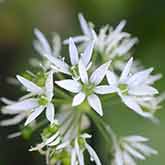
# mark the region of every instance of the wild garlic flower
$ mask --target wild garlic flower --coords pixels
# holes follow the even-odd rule
[[[148,141],[148,139],[141,136],[136,135],[125,137],[124,137],[120,139],[119,146],[113,149],[115,150],[114,156],[113,165],[136,165],[135,159],[145,160],[147,156],[149,156],[157,154],[158,152],[154,149],[145,144],[144,143]]]
[[[114,29],[108,25],[105,26],[100,29],[98,35],[95,31],[92,25],[86,21],[82,14],[79,14],[79,20],[83,35],[73,37],[73,39],[75,42],[82,43],[85,45],[92,41],[96,42],[95,43],[95,50],[99,52],[105,59],[113,59],[117,56],[120,57],[124,55],[128,55],[128,54],[130,50],[137,42],[138,41],[137,38],[130,38],[131,36],[129,33],[123,32],[122,31],[126,23],[126,21],[125,20],[121,21],[119,25]],[[67,39],[63,42],[66,44],[70,43],[69,42]]]
[[[48,120],[52,123],[54,122],[54,115],[55,111],[54,106],[52,102],[53,94],[54,96],[53,89],[54,89],[53,84],[53,73],[51,70],[48,74],[48,76],[44,87],[41,87],[35,84],[31,81],[21,76],[17,75],[17,78],[21,84],[25,87],[28,92],[30,92],[30,97],[26,98],[25,99],[12,104],[5,107],[7,109],[13,111],[24,111],[28,110],[31,112],[25,123],[25,125],[27,125],[37,118],[43,111],[45,108],[46,110],[46,116]]]
[[[93,48],[94,44],[93,42],[89,43],[83,53],[79,56],[78,50],[72,38],[69,39],[69,54],[71,65],[71,66],[66,63],[62,57],[63,56],[57,55],[55,54],[57,53],[52,53],[56,51],[55,50],[52,52],[50,47],[47,41],[44,36],[40,31],[36,30],[35,29],[35,33],[38,39],[38,41],[35,41],[34,44],[35,47],[41,55],[45,57],[49,62],[50,63],[50,67],[54,69],[56,71],[61,72],[65,74],[71,75],[72,77],[77,78],[79,77],[77,72],[78,68],[77,68],[79,60],[81,59],[84,63],[86,67],[89,67],[91,63],[90,62],[92,55]],[[57,50],[60,48],[56,48]]]
[[[19,124],[21,122],[26,119],[29,113],[29,111],[27,110],[24,111],[20,110],[14,110],[14,111],[10,109],[7,109],[6,106],[2,107],[1,112],[1,113],[5,115],[10,115],[15,116],[8,119],[5,119],[1,121],[0,120],[0,125],[3,126],[7,126]],[[1,98],[1,101],[7,105],[11,105],[17,103],[14,101],[12,101],[6,98]]]
[[[145,117],[150,117],[151,115],[150,113],[143,111],[143,110],[137,100],[137,98],[144,98],[148,96],[153,96],[158,93],[157,89],[153,88],[150,84],[147,83],[147,81],[153,69],[152,68],[148,69],[135,73],[132,76],[130,73],[131,67],[133,62],[133,58],[131,58],[126,65],[124,69],[121,74],[120,78],[118,78],[112,71],[108,71],[107,74],[107,79],[109,84],[112,89],[112,92],[117,92],[117,93],[125,104],[127,106],[131,109],[135,111],[137,113]]]
[[[109,125],[99,116],[103,116],[103,111],[102,104],[108,100],[108,104],[113,104],[112,93],[119,95],[121,101],[129,108],[144,117],[156,121],[155,112],[161,107],[160,104],[165,98],[164,94],[157,96],[158,90],[153,87],[154,82],[161,78],[161,74],[151,75],[153,68],[145,69],[138,60],[133,62],[130,50],[137,42],[137,38],[133,38],[129,33],[123,32],[126,22],[125,20],[121,21],[115,29],[108,25],[104,26],[96,33],[93,24],[86,21],[82,14],[79,14],[79,18],[80,24],[83,34],[79,36],[71,37],[63,42],[68,45],[69,53],[62,56],[62,46],[60,37],[55,33],[51,45],[44,35],[37,29],[34,30],[36,39],[32,45],[43,58],[42,62],[33,60],[32,61],[34,68],[40,69],[36,75],[28,70],[24,74],[16,76],[18,80],[29,93],[18,99],[18,101],[12,101],[2,97],[2,102],[6,104],[1,110],[2,114],[13,115],[14,117],[0,121],[0,125],[5,126],[14,125],[26,120],[25,127],[21,131],[9,136],[13,137],[21,135],[28,139],[37,129],[42,128],[41,137],[42,141],[30,149],[30,151],[37,151],[46,156],[47,164],[58,164],[85,165],[85,152],[87,151],[91,160],[97,165],[101,165],[101,162],[93,148],[87,143],[87,139],[92,137],[84,132],[91,126],[90,118],[102,134],[107,146],[113,148],[114,159],[110,163],[114,165],[136,165],[135,159],[144,160],[146,156],[157,155],[157,151],[145,144],[149,139],[137,135],[125,137],[118,139],[116,134]],[[43,115],[40,115],[45,109],[46,121]],[[55,105],[57,106],[56,115],[55,114]],[[40,116],[40,120],[34,121]],[[73,97],[68,91],[74,94]],[[91,108],[96,112],[90,111]],[[105,97],[102,95],[108,95]]]
[[[80,59],[79,65],[78,65],[81,82],[76,80],[70,79],[55,81],[56,84],[62,88],[69,91],[73,93],[77,93],[74,97],[73,99],[72,106],[77,106],[79,105],[87,98],[88,103],[98,114],[102,116],[103,114],[102,106],[101,102],[99,98],[96,94],[101,94],[101,95],[105,94],[110,93],[109,89],[112,90],[106,85],[98,85],[101,83],[105,76],[109,67],[110,63],[110,62],[103,64],[95,70],[89,78],[88,77],[87,69],[82,61]]]
[[[91,135],[87,134],[83,134],[81,135],[74,140],[74,146],[71,150],[71,165],[79,164],[80,165],[85,165],[84,156],[83,154],[85,150],[87,150],[89,154],[90,158],[90,159],[93,163],[94,161],[96,165],[101,165],[101,162],[98,157],[95,151],[86,141],[86,139],[91,138]]]

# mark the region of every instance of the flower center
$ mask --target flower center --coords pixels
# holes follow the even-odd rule
[[[83,92],[88,96],[92,94],[95,88],[95,85],[93,84],[84,84],[82,88]]]
[[[79,65],[74,65],[70,67],[70,71],[73,77],[78,78],[79,77],[78,66]]]
[[[48,100],[46,96],[42,95],[40,97],[39,95],[38,102],[39,104],[44,106],[45,105],[48,103]]]
[[[126,84],[119,84],[118,87],[120,90],[122,94],[127,95],[128,95],[128,85]]]

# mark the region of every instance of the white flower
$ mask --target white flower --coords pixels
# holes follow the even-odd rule
[[[137,38],[130,38],[130,34],[123,32],[122,31],[126,23],[126,21],[125,20],[121,21],[119,25],[113,30],[113,28],[108,26],[108,25],[101,28],[98,34],[95,31],[90,23],[88,23],[85,19],[82,14],[79,14],[79,20],[83,35],[79,36],[73,37],[73,40],[76,42],[80,42],[86,45],[88,42],[95,41],[95,49],[101,53],[102,54],[107,55],[107,57],[111,59],[115,57],[116,56],[120,56],[128,54],[129,50],[133,47],[136,42],[137,44]],[[68,40],[65,40],[64,43],[67,44],[68,44]]]
[[[80,61],[78,66],[79,68],[79,73],[81,81],[81,83],[78,81],[70,79],[58,81],[55,82],[57,85],[73,93],[77,93],[74,97],[73,99],[72,106],[76,106],[81,104],[85,99],[86,97],[89,104],[96,112],[102,116],[103,114],[103,112],[101,102],[99,98],[96,94],[106,94],[111,92],[111,88],[107,85],[99,85],[105,76],[107,72],[110,62],[104,64],[97,68],[92,74],[89,79],[88,76],[87,69],[81,60]]]
[[[47,146],[48,147],[58,146],[60,144],[61,138],[59,131],[56,132],[56,133],[47,139],[45,140],[41,143],[36,145],[36,147],[32,147],[32,148],[28,150],[30,151],[37,151],[38,150],[39,151],[43,149],[43,148]]]
[[[84,63],[86,67],[89,67],[90,65],[90,60],[92,56],[93,47],[94,43],[92,42],[89,43],[86,47],[83,53],[79,56],[78,50],[71,37],[69,40],[69,54],[71,65],[71,66],[66,63],[61,57],[60,55],[54,55],[56,51],[59,52],[59,48],[57,47],[55,47],[53,53],[47,41],[44,36],[40,31],[36,30],[35,29],[35,33],[38,39],[38,41],[35,41],[34,45],[38,52],[48,60],[50,64],[50,67],[57,71],[61,72],[65,74],[72,75],[72,76],[77,78],[78,77],[77,72],[77,68],[80,58]],[[57,43],[53,45],[58,45]]]
[[[17,75],[17,78],[24,86],[30,93],[30,97],[26,97],[22,100],[7,106],[5,108],[11,111],[16,112],[30,110],[31,112],[25,123],[25,125],[29,124],[30,123],[34,120],[42,113],[45,108],[46,110],[46,116],[48,120],[52,123],[54,122],[54,115],[55,111],[53,103],[51,102],[53,97],[53,73],[51,70],[48,74],[48,76],[44,87],[40,87],[37,85],[21,76]],[[38,97],[33,97],[33,96],[37,96]]]
[[[152,148],[145,144],[143,143],[148,141],[148,139],[141,136],[135,135],[126,137],[120,139],[120,144],[115,149],[115,153],[113,163],[113,165],[136,165],[135,159],[145,160],[147,155],[148,156],[149,156],[157,154],[158,152]]]
[[[17,110],[19,111],[16,110],[14,111],[10,109],[7,109],[5,105],[1,110],[2,114],[7,115],[14,115],[14,117],[7,119],[1,121],[0,124],[2,126],[6,126],[15,125],[21,122],[26,118],[27,118],[28,114],[28,111],[30,110],[21,111]],[[16,103],[15,101],[11,101],[11,100],[5,98],[1,98],[1,101],[6,104],[9,105],[11,105]]]
[[[113,92],[117,92],[119,96],[120,96],[122,100],[126,105],[137,113],[145,117],[150,117],[151,115],[150,113],[146,112],[144,112],[138,103],[136,99],[138,97],[142,98],[145,97],[149,96],[153,96],[159,92],[154,88],[150,86],[151,85],[147,83],[147,81],[153,69],[149,69],[138,72],[132,75],[130,75],[130,72],[133,61],[133,58],[131,58],[126,65],[124,69],[121,74],[120,78],[117,78],[117,77],[113,72],[109,71],[107,73],[107,79]]]
[[[74,146],[71,150],[71,165],[75,165],[75,163],[79,164],[80,165],[85,165],[83,152],[86,150],[87,150],[90,156],[90,159],[91,161],[96,163],[96,165],[101,165],[101,161],[99,159],[95,151],[94,150],[86,141],[87,138],[91,138],[91,135],[87,134],[83,134],[81,135],[79,136],[81,137],[77,137],[74,141]]]

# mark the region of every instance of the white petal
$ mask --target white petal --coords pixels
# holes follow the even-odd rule
[[[19,112],[17,111],[21,110],[20,111],[26,110],[30,110],[37,107],[38,106],[38,102],[37,99],[26,99],[28,100],[24,100],[11,105],[6,106],[5,108],[8,109],[15,111]]]
[[[87,36],[81,35],[79,36],[72,37],[73,41],[76,43],[89,41],[89,38]],[[65,44],[69,44],[69,39],[67,39],[62,42]]]
[[[53,96],[53,86],[54,88],[53,81],[53,73],[51,70],[48,74],[48,75],[45,86],[46,94],[46,95],[48,98],[50,102]]]
[[[70,74],[69,69],[69,65],[67,63],[66,64],[64,60],[51,56],[48,56],[47,59],[53,64],[55,65],[50,67],[55,68],[60,72],[61,72],[65,74]]]
[[[28,80],[21,76],[18,75],[16,76],[19,81],[26,87],[28,91],[33,93],[36,94],[41,94],[43,92],[42,88],[41,88],[35,84],[31,81]]]
[[[134,135],[132,136],[128,136],[124,138],[125,140],[131,142],[131,143],[134,142],[144,142],[148,141],[148,138],[142,137],[143,136]]]
[[[86,96],[85,93],[82,92],[78,93],[78,94],[74,96],[72,104],[72,106],[76,106],[81,104],[84,100]]]
[[[140,115],[144,117],[151,117],[152,114],[145,112],[143,112],[143,111],[136,101],[132,98],[128,96],[124,96],[123,98],[122,96],[122,101],[131,109],[133,110]]]
[[[139,143],[132,143],[132,146],[138,150],[142,153],[147,156],[151,156],[152,154],[156,155],[154,154],[158,154],[158,152],[152,148],[146,145]]]
[[[57,137],[57,139],[56,139],[51,143],[47,145],[49,146],[55,146],[59,144],[61,140],[61,137]]]
[[[103,116],[103,114],[102,105],[100,100],[98,96],[94,94],[93,94],[87,97],[87,99],[89,104],[99,115]]]
[[[126,151],[130,153],[130,154],[136,158],[143,160],[145,160],[145,158],[142,154],[138,152],[127,144],[124,144],[124,147]]]
[[[81,57],[81,59],[86,67],[90,62],[92,56],[94,45],[94,41],[92,42],[90,42],[87,46],[84,52]]]
[[[148,68],[150,69],[147,69],[143,71],[138,72],[129,78],[131,79],[128,80],[128,84],[132,85],[133,86],[139,85],[145,82],[149,76],[150,74],[153,70],[153,68]]]
[[[126,152],[123,152],[123,158],[125,163],[131,165],[136,165],[136,163],[132,157]]]
[[[76,165],[76,162],[75,164],[76,160],[76,153],[75,149],[72,149],[71,154],[71,165]]]
[[[106,76],[109,84],[112,85],[116,85],[117,83],[118,78],[117,77],[114,73],[115,72],[109,71],[108,70]]]
[[[21,122],[25,117],[25,115],[21,114],[19,114],[9,119],[3,120],[0,122],[1,127],[2,126],[6,126],[15,125]]]
[[[107,72],[108,68],[110,64],[110,62],[108,62],[102,65],[93,72],[90,78],[90,82],[96,84],[94,85],[98,85],[100,82],[101,84],[101,82],[105,76]]]
[[[5,104],[10,104],[8,105],[13,104],[17,102],[11,100],[4,97],[0,98],[0,100]]]
[[[66,79],[68,80],[55,81],[56,84],[62,88],[64,88],[64,89],[74,93],[76,93],[80,92],[81,88],[81,84],[77,81],[76,80]]]
[[[158,94],[158,91],[154,88],[150,86],[146,85],[142,85],[140,86],[139,86],[132,88],[129,90],[129,94],[139,96],[149,95],[153,95]]]
[[[84,162],[84,157],[82,152],[79,146],[78,141],[76,138],[75,143],[75,148],[78,159],[79,163],[79,165],[85,165]]]
[[[79,60],[78,53],[78,51],[75,44],[74,43],[74,42],[71,37],[69,40],[69,54],[72,66],[73,65],[77,65]]]
[[[55,110],[54,105],[51,103],[50,102],[47,106],[46,111],[46,116],[48,120],[52,123],[54,122]]]
[[[46,106],[41,106],[39,107],[34,109],[34,110],[27,119],[25,123],[25,127],[27,125],[37,118],[43,111],[45,107]]]
[[[59,136],[59,132],[56,132],[56,133],[45,141],[45,145],[47,145],[51,143]]]
[[[91,31],[89,26],[87,22],[83,16],[84,15],[80,14],[78,15],[79,19],[81,28],[83,32],[86,36],[91,37]]]
[[[101,165],[101,162],[98,157],[96,153],[92,147],[88,144],[86,142],[85,146],[88,151],[91,158],[91,159],[95,161],[96,165]]]
[[[79,71],[80,77],[83,83],[86,84],[88,83],[88,77],[87,70],[83,62],[80,60],[79,63],[78,68],[79,66]]]
[[[39,42],[40,46],[43,50],[46,54],[47,52],[47,55],[50,55],[51,53],[51,49],[48,42],[45,37],[38,29],[34,29],[34,32]]]
[[[115,154],[115,158],[114,162],[115,160],[115,165],[124,165],[122,154],[121,149],[120,151],[117,147]]]
[[[105,94],[108,94],[116,92],[116,88],[112,86],[106,85],[100,85],[102,86],[97,86],[94,91],[94,92],[98,94],[103,94],[101,95]]]
[[[132,58],[127,62],[126,66],[125,66],[123,71],[122,72],[121,77],[120,75],[120,80],[121,82],[126,80],[130,72],[133,61],[133,58]]]

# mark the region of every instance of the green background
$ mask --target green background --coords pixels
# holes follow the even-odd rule
[[[110,24],[114,26],[118,24],[120,20],[125,19],[128,21],[125,30],[138,37],[140,41],[136,48],[134,55],[134,57],[141,60],[146,67],[155,66],[155,73],[160,72],[165,75],[165,0],[0,0],[0,95],[11,98],[15,98],[15,96],[20,96],[19,89],[5,83],[7,78],[30,68],[28,62],[31,56],[37,56],[32,47],[32,42],[34,38],[33,31],[34,27],[38,28],[50,38],[52,32],[59,32],[63,39],[69,35],[81,34],[77,18],[78,12],[83,12],[86,18],[96,24],[96,29],[106,24]],[[151,144],[159,151],[159,155],[153,157],[138,163],[142,165],[165,165],[165,115],[164,108],[157,113],[160,119],[160,125],[154,125],[150,122],[145,120],[126,108],[124,107],[126,106],[116,103],[110,107],[108,102],[104,106],[105,120],[110,123],[113,128],[119,135],[140,134],[149,137],[151,140]],[[9,140],[6,138],[7,134],[17,131],[17,127],[8,127],[6,128],[0,128],[0,165],[30,165],[45,164],[39,154],[31,153],[27,151],[32,141],[28,142],[25,141],[20,138]],[[94,131],[94,135],[93,144],[100,156],[105,162],[104,164],[110,164],[106,159],[105,151],[107,150],[105,142],[99,135],[98,131]],[[165,81],[163,77],[156,85],[160,91],[164,91],[164,85]],[[0,115],[0,119],[4,118]]]

